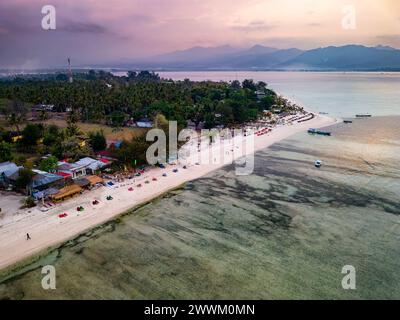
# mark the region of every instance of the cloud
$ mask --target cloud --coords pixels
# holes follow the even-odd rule
[[[269,31],[277,27],[276,25],[268,24],[267,25],[264,21],[258,20],[256,20],[244,25],[235,25],[231,26],[232,30],[240,32],[250,33],[255,32],[264,32]]]
[[[323,24],[319,23],[313,22],[315,23],[308,23],[307,26],[312,27],[321,27],[322,25]]]
[[[74,65],[87,65],[111,61],[144,57],[195,46],[218,46],[227,43],[236,46],[250,46],[257,43],[273,44],[278,47],[298,47],[302,49],[325,45],[351,43],[385,44],[399,46],[397,34],[399,0],[351,0],[359,9],[359,28],[351,33],[344,33],[340,25],[340,7],[347,0],[217,0],[84,0],[76,1],[52,0],[51,4],[55,6],[57,15],[57,31],[43,31],[41,25],[43,0],[0,0],[0,67],[17,66],[40,66],[47,67],[64,65],[67,57],[73,58]]]
[[[375,37],[373,37],[371,42],[373,43],[377,43],[385,45],[389,45],[400,49],[400,35],[379,35]]]
[[[78,22],[74,22],[70,21],[63,26],[58,26],[57,29],[68,32],[75,33],[88,33],[99,34],[103,34],[108,32],[107,28],[98,24],[92,23]]]
[[[156,21],[153,17],[149,15],[139,14],[131,14],[133,15],[129,15],[129,20],[135,23],[151,23]]]

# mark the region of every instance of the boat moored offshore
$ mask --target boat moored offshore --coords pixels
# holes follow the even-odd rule
[[[308,131],[309,134],[316,134],[320,135],[331,136],[331,132],[319,130],[319,129],[310,128]]]
[[[373,116],[370,114],[358,114],[357,113],[356,118],[369,118]]]
[[[320,168],[321,168],[322,164],[322,161],[320,160],[316,160],[314,164],[315,164],[315,167]]]

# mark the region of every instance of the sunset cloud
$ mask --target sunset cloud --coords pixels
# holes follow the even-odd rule
[[[400,25],[400,0],[354,0],[350,1],[356,10],[357,25],[355,30],[343,30],[341,23],[343,16],[342,7],[349,4],[349,0],[164,0],[92,0],[70,1],[53,0],[48,3],[54,5],[57,11],[57,29],[53,31],[45,31],[41,29],[41,8],[44,4],[42,0],[1,0],[0,5],[0,67],[41,66],[63,66],[67,56],[77,65],[86,65],[124,60],[153,55],[194,46],[215,46],[229,44],[242,47],[257,44],[286,48],[295,47],[306,49],[316,46],[339,45],[353,43],[372,45],[380,44],[400,47],[399,35]]]

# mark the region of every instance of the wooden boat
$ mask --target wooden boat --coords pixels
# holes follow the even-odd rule
[[[320,135],[331,136],[331,132],[323,131],[316,129],[315,129],[312,128],[308,130],[308,133],[311,134],[316,134]]]
[[[369,118],[373,116],[370,114],[357,114],[356,117],[359,118]]]

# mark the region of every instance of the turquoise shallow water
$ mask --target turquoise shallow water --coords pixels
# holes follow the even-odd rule
[[[183,189],[172,193],[118,220],[107,224],[70,242],[30,267],[30,271],[12,277],[0,283],[0,299],[60,298],[165,299],[265,299],[298,298],[343,299],[356,298],[375,299],[400,298],[400,167],[400,117],[380,117],[355,121],[352,125],[339,124],[329,129],[334,133],[332,137],[309,136],[304,132],[256,154],[255,173],[249,176],[235,176],[233,166],[228,166],[203,178],[187,184]],[[41,289],[40,265],[53,264],[57,271],[57,290],[49,292]],[[352,265],[356,268],[357,290],[346,291],[341,288],[342,277],[341,270],[344,265]],[[315,159],[322,159],[325,165],[319,170],[312,165]]]

